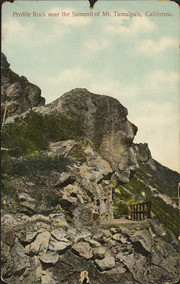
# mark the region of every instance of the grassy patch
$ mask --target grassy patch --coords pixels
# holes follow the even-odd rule
[[[130,214],[130,210],[126,202],[123,201],[117,198],[114,201],[114,218],[117,219],[124,217],[128,217]]]
[[[130,209],[128,205],[128,204],[132,202],[134,203],[136,200],[133,194],[130,192],[124,187],[120,185],[115,190],[115,192],[113,196],[114,202],[114,218],[117,219],[124,217],[130,217]]]

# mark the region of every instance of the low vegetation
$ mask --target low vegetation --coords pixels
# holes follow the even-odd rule
[[[19,157],[23,155],[31,154],[36,152],[43,151],[47,149],[50,141],[59,141],[64,140],[71,139],[82,136],[83,132],[79,124],[75,121],[69,118],[65,117],[60,114],[56,112],[49,114],[45,115],[32,111],[24,117],[17,118],[14,123],[5,124],[2,128],[2,147],[9,148],[9,156]]]
[[[158,196],[158,192],[166,194],[176,203],[177,199],[177,191],[178,177],[178,173],[175,172],[171,174],[167,174],[168,169],[158,164],[158,172],[153,171],[150,166],[145,164],[141,164],[139,169],[136,173],[131,179],[129,183],[123,185],[119,185],[118,189],[120,193],[115,193],[114,198],[114,212],[115,218],[125,217],[129,217],[129,213],[130,214],[128,205],[141,202],[152,201],[152,216],[160,221],[167,228],[172,231],[174,235],[178,237],[179,231],[179,215],[178,208],[175,208],[166,202]],[[151,186],[156,189],[157,195],[151,190]],[[164,173],[165,170],[166,176]]]

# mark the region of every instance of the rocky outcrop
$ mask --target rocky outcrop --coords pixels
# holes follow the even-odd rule
[[[135,135],[137,131],[137,127],[135,125],[128,121],[127,116],[128,113],[126,108],[121,105],[119,101],[111,97],[98,95],[92,93],[85,89],[76,89],[65,94],[57,100],[50,104],[49,108],[60,112],[78,122],[81,126],[84,132],[84,136],[91,140],[100,153],[110,164],[114,172],[117,179],[122,182],[129,182],[130,171],[135,171],[138,167],[137,161],[132,144]]]
[[[85,89],[76,89],[64,95],[54,102],[46,106],[39,106],[43,102],[38,88],[11,71],[5,56],[2,56],[3,82],[3,98],[7,105],[16,105],[15,109],[10,113],[11,107],[3,124],[3,144],[8,150],[2,157],[2,279],[7,283],[45,284],[74,283],[112,284],[179,283],[179,244],[174,235],[167,230],[155,219],[138,222],[125,219],[114,220],[115,197],[117,193],[122,197],[138,198],[133,200],[138,201],[142,191],[148,194],[150,189],[149,183],[160,184],[162,180],[157,180],[158,171],[164,173],[164,169],[156,162],[152,158],[147,144],[134,144],[133,140],[138,128],[127,120],[127,110],[116,100],[110,97],[93,94]],[[167,216],[167,212],[160,211],[162,217]],[[29,102],[33,95],[35,99]],[[20,91],[16,93],[18,87]]]
[[[136,154],[136,157],[139,164],[142,163],[146,163],[144,164],[151,165],[149,166],[153,169],[151,170],[156,170],[156,168],[155,163],[153,159],[149,148],[147,143],[140,143],[138,144],[133,144],[133,148]]]
[[[45,103],[45,99],[41,96],[41,92],[40,88],[35,85],[31,83],[23,76],[20,77],[10,69],[10,65],[7,61],[6,57],[2,52],[1,54],[1,105],[2,115],[3,115],[5,111],[5,117],[13,116],[14,115],[18,115],[24,112],[33,107],[35,107],[46,104]]]

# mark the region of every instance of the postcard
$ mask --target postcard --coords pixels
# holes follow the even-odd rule
[[[56,284],[63,283],[120,284],[151,283],[164,284],[179,283],[179,198],[180,194],[179,126],[179,9],[177,2],[161,1],[60,1],[19,1],[6,2],[2,3],[1,98],[1,219],[2,239],[1,254],[2,258],[1,279],[2,283]]]

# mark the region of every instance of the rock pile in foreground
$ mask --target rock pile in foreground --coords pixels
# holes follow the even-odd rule
[[[64,213],[57,213],[46,216],[42,215],[36,215],[29,217],[21,215],[17,216],[7,215],[2,217],[2,224],[3,232],[2,239],[3,243],[2,252],[2,274],[7,283],[41,283],[45,284],[52,283],[79,283],[80,275],[81,271],[88,271],[90,281],[95,284],[114,283],[128,284],[135,283],[178,283],[179,275],[179,268],[178,241],[168,232],[163,229],[160,225],[153,221],[140,221],[142,222],[125,221],[120,224],[110,223],[92,228],[88,227],[78,230],[73,226],[67,223]]]

